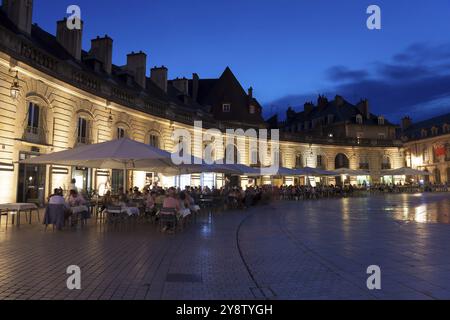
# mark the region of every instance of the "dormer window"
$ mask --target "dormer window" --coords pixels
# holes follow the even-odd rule
[[[383,116],[379,116],[381,117],[378,117],[378,125],[384,125],[385,124],[385,120]]]
[[[226,113],[232,112],[231,111],[231,104],[227,103],[226,103],[222,105],[222,111]]]
[[[432,131],[432,135],[438,135],[438,128],[436,127],[434,127],[430,130]]]
[[[356,123],[358,124],[362,124],[363,123],[363,119],[361,115],[357,115],[356,118]]]
[[[428,137],[427,136],[427,130],[426,129],[422,129],[421,133],[421,137],[424,138]]]
[[[443,133],[449,133],[450,131],[450,126],[448,124],[444,124],[443,127]]]
[[[251,114],[255,114],[256,112],[256,107],[254,105],[250,105],[249,108],[249,113]]]

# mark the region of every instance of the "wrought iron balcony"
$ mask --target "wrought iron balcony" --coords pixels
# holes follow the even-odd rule
[[[23,136],[23,140],[29,142],[39,144],[45,144],[47,143],[46,138],[46,132],[41,128],[37,127],[27,126],[26,128]]]

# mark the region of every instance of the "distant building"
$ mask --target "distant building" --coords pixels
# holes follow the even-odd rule
[[[405,164],[406,166],[427,171],[431,173],[431,177],[425,179],[434,183],[450,183],[450,113],[419,122],[414,123],[410,117],[406,117],[402,119],[402,139],[404,143],[405,153]]]
[[[319,96],[316,106],[311,102],[305,103],[303,112],[296,112],[290,107],[286,113],[286,120],[280,123],[274,118],[267,120],[274,127],[278,127],[284,132],[294,135],[341,139],[378,140],[395,140],[397,126],[391,123],[381,115],[376,115],[370,112],[369,104],[368,100],[362,100],[356,106],[350,103],[340,96],[336,96],[334,100],[330,101],[325,96]]]

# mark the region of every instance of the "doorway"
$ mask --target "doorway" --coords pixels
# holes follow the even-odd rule
[[[17,201],[21,203],[34,203],[40,207],[44,207],[45,197],[46,169],[46,165],[31,165],[19,164],[18,190],[17,195]],[[36,156],[36,154],[20,153],[19,158],[21,160],[29,159]]]

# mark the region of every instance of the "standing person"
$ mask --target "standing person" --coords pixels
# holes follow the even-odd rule
[[[76,184],[76,180],[74,177],[71,181],[69,189],[69,191],[72,190],[78,191]]]

